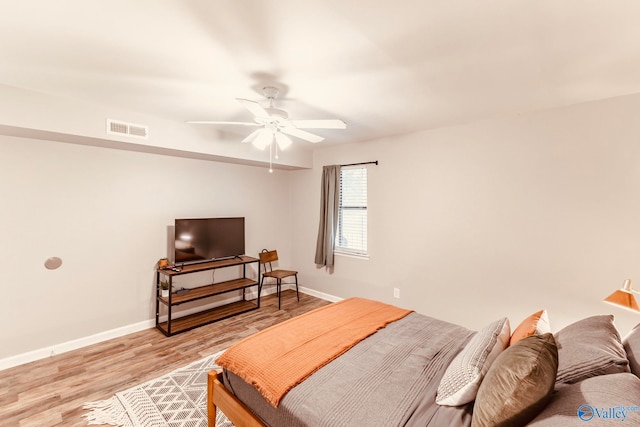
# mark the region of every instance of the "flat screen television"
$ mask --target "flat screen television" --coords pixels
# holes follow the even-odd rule
[[[234,217],[232,218],[206,218],[184,219],[175,219],[175,241],[174,260],[175,264],[203,262],[211,260],[231,258],[245,254],[245,217]]]

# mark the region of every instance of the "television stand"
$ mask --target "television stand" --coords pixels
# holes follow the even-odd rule
[[[258,281],[247,278],[246,266],[253,263],[257,263],[257,274],[260,275],[260,259],[247,256],[239,256],[231,258],[202,262],[195,264],[184,264],[178,271],[170,269],[156,269],[156,326],[165,336],[170,336],[230,317],[260,308],[260,295],[254,302],[246,300],[246,289],[258,285]],[[177,276],[229,267],[242,266],[242,277],[222,282],[207,284],[192,288],[187,292],[178,293],[170,292],[168,297],[161,296],[161,290],[160,286],[161,278],[168,280],[171,291],[173,278]],[[173,307],[189,302],[234,292],[238,293],[242,290],[242,300],[197,312],[181,317],[174,317]],[[167,320],[160,322],[161,307],[165,308]]]

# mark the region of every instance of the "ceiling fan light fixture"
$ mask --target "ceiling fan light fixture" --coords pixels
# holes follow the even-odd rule
[[[293,142],[289,137],[284,134],[280,132],[276,132],[274,136],[277,144],[280,149],[280,150],[284,150],[288,148]]]
[[[253,139],[252,143],[257,149],[263,150],[271,144],[273,140],[273,133],[269,129],[263,128],[265,129],[260,129],[255,139]]]

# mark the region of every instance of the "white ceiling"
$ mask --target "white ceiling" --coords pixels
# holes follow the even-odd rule
[[[0,84],[33,90],[183,122],[187,120],[251,120],[251,116],[234,99],[238,97],[260,100],[263,85],[279,86],[285,98],[276,104],[296,119],[342,118],[349,129],[316,131],[330,143],[362,141],[414,131],[640,92],[640,0],[623,0],[195,0],[0,0]],[[226,127],[224,136],[234,143],[250,132],[245,128]]]

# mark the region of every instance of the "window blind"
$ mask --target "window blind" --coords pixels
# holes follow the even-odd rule
[[[341,167],[340,178],[340,188],[338,218],[338,236],[335,248],[336,252],[358,255],[367,255],[367,168],[363,166]]]

